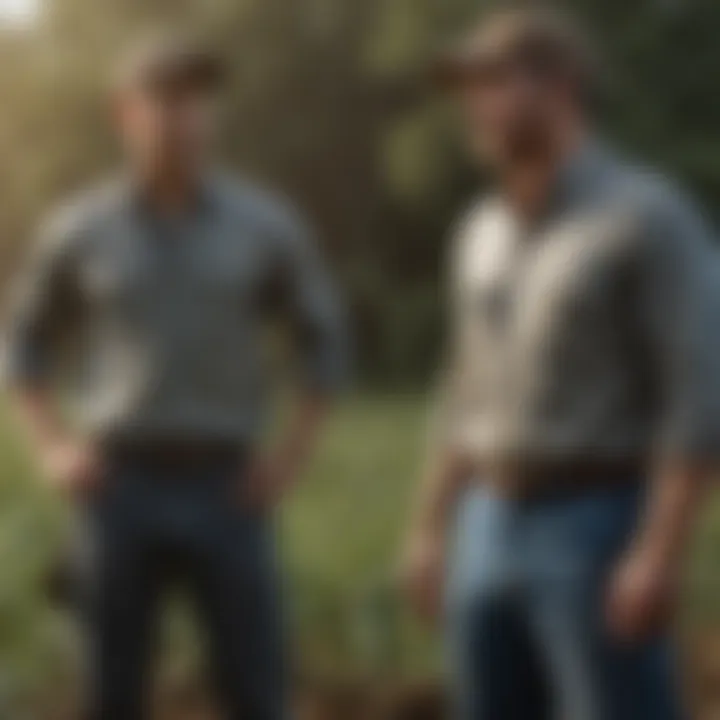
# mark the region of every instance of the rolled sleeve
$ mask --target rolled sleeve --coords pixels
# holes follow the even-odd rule
[[[644,323],[655,364],[654,374],[659,388],[656,450],[661,458],[694,462],[717,459],[720,449],[720,342],[718,338],[720,324],[720,266],[711,230],[700,214],[676,192],[664,194],[661,202],[656,202],[644,223],[644,234],[649,253],[644,268],[642,288],[642,306]]]
[[[28,266],[15,283],[11,297],[4,345],[3,370],[6,383],[12,386],[33,386],[44,385],[50,380],[55,368],[57,343],[69,328],[78,306],[78,295],[74,277],[74,255],[76,234],[72,220],[67,213],[59,213],[42,227]]]
[[[289,303],[300,359],[303,385],[312,392],[324,394],[335,394],[346,386],[350,373],[350,345],[345,315],[340,298],[314,242],[312,233],[297,219],[288,225],[287,241],[285,245],[285,262],[289,284]]]

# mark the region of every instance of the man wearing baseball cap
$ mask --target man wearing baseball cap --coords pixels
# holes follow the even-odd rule
[[[457,103],[474,156],[495,173],[496,189],[474,203],[458,224],[451,253],[450,284],[454,320],[452,346],[438,416],[434,460],[421,494],[403,565],[410,598],[421,612],[432,615],[444,606],[457,716],[466,720],[513,720],[554,717],[576,720],[674,720],[683,716],[670,634],[686,546],[704,483],[720,445],[717,261],[711,232],[697,210],[671,182],[620,157],[597,138],[592,111],[602,92],[597,58],[569,18],[536,6],[495,12],[437,64],[436,77]]]
[[[87,612],[89,685],[87,717],[93,720],[140,720],[147,717],[149,667],[159,601],[170,583],[177,583],[191,594],[207,633],[215,684],[229,719],[282,720],[286,702],[282,622],[275,571],[271,522],[272,510],[301,473],[330,400],[344,376],[345,336],[335,295],[309,234],[295,212],[279,200],[213,168],[212,147],[225,67],[211,51],[183,36],[163,33],[140,43],[122,60],[112,82],[116,127],[127,163],[122,174],[65,204],[46,224],[31,269],[21,284],[11,323],[9,370],[16,405],[50,479],[78,503],[87,516],[91,552],[83,586]],[[300,368],[296,401],[274,450],[261,450],[266,403],[262,339],[266,311],[283,310],[295,333]],[[57,408],[57,386],[78,401],[81,433],[72,432]]]

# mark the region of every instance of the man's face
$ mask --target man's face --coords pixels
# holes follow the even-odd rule
[[[564,102],[561,84],[547,77],[542,77],[533,73],[519,64],[508,61],[493,64],[467,73],[458,87],[458,95],[463,118],[473,150],[485,161],[498,170],[531,160],[545,153],[555,131],[558,113]]]
[[[194,170],[202,162],[214,137],[216,121],[214,99],[207,93],[195,87],[178,85],[162,88],[138,88],[127,90],[119,99],[119,128],[126,150],[134,161],[145,167],[173,172],[186,172]]]

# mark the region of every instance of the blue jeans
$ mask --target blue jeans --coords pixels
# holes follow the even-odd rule
[[[458,718],[469,720],[675,720],[682,718],[671,642],[662,636],[634,646],[616,644],[604,629],[603,604],[608,576],[636,528],[641,492],[637,485],[522,503],[502,498],[487,489],[473,489],[464,500],[459,512],[451,565],[447,603],[448,656]]]
[[[267,520],[242,507],[238,491],[242,470],[239,463],[226,460],[201,466],[163,470],[129,459],[113,462],[105,488],[89,507],[90,557],[86,567],[85,595],[90,677],[87,716],[92,720],[142,720],[147,717],[150,664],[160,600],[165,590],[176,584],[192,598],[207,637],[212,676],[228,720],[282,720],[285,707],[282,636],[271,534]]]

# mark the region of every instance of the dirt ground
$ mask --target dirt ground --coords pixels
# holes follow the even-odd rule
[[[296,720],[447,720],[445,696],[440,682],[433,680],[403,684],[378,682],[333,682],[319,681],[305,682],[297,694],[295,704]],[[686,686],[694,720],[720,720],[720,631],[700,634],[689,642],[685,654]],[[212,709],[207,694],[201,686],[187,681],[179,681],[168,685],[159,691],[155,716],[159,720],[220,720],[220,715]],[[39,711],[37,715],[41,720],[77,720],[77,713],[70,710],[59,711],[56,705]]]

